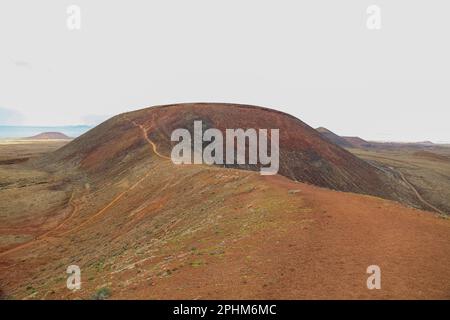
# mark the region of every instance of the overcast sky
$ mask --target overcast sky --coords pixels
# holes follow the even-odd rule
[[[450,141],[450,34],[450,1],[372,0],[322,1],[204,0],[88,1],[42,0],[38,1],[2,0],[0,4],[0,124],[51,125],[93,124],[111,115],[147,106],[180,102],[207,101],[244,103],[271,107],[293,114],[313,127],[324,126],[341,135],[357,135],[367,139],[406,141],[431,140],[437,142]],[[66,24],[67,16],[66,9],[73,3],[81,8],[81,30],[69,30]],[[381,9],[381,30],[369,30],[366,25],[368,5],[378,5]]]

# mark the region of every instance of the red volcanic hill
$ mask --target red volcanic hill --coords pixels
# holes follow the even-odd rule
[[[44,159],[41,163],[52,163],[59,168],[63,167],[67,170],[69,165],[73,169],[81,170],[90,176],[114,175],[128,169],[133,165],[137,165],[142,157],[142,152],[148,148],[138,125],[147,130],[147,136],[162,155],[169,156],[173,145],[170,139],[172,131],[179,128],[185,128],[192,132],[194,120],[202,120],[204,128],[218,128],[225,134],[225,128],[240,128],[271,129],[280,128],[280,163],[279,174],[294,180],[342,191],[374,195],[403,202],[412,205],[418,205],[415,197],[408,188],[396,177],[375,167],[326,139],[317,131],[298,119],[285,113],[265,108],[245,105],[212,103],[191,103],[152,107],[115,116],[93,129]],[[234,168],[258,170],[256,166],[235,166]]]
[[[57,140],[66,140],[71,139],[71,138],[64,134],[60,132],[45,132],[41,133],[31,137],[27,137],[26,139],[33,140],[48,140],[52,139]]]

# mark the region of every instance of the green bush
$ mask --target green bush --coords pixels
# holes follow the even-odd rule
[[[92,296],[93,301],[94,300],[104,300],[110,297],[111,295],[111,291],[109,288],[105,287],[100,289]]]

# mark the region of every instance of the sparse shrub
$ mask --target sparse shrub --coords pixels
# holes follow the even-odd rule
[[[104,300],[110,297],[112,293],[110,288],[104,287],[100,289],[92,296],[93,301],[94,300]]]
[[[189,264],[193,267],[199,267],[203,265],[204,263],[204,261],[202,260],[195,260],[197,261],[193,261]]]

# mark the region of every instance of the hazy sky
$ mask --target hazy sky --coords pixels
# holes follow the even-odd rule
[[[275,108],[293,114],[313,127],[324,126],[342,135],[358,135],[367,139],[409,141],[417,140],[450,141],[450,34],[449,1],[373,0],[327,0],[293,1],[234,0],[124,1],[2,0],[0,4],[0,124],[54,125],[91,124],[114,114],[147,106],[180,102],[207,101],[247,103]],[[368,5],[378,5],[381,9],[381,30],[369,30],[366,25]],[[81,8],[81,30],[69,30],[66,24],[68,6],[74,4]]]

